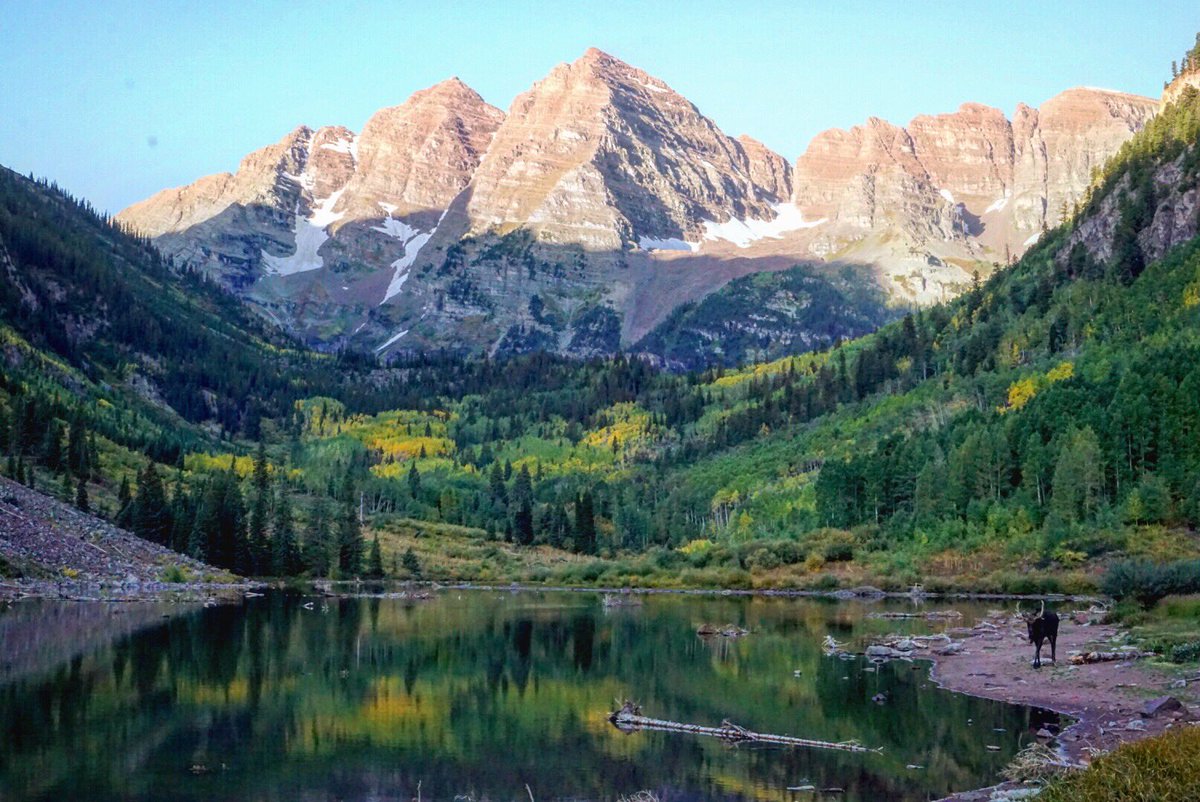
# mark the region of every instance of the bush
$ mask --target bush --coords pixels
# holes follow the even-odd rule
[[[831,574],[826,573],[819,576],[812,585],[812,589],[819,590],[830,591],[838,589],[839,583],[837,577]]]
[[[1169,659],[1175,663],[1183,663],[1200,661],[1200,641],[1193,641],[1187,643],[1179,644],[1172,647],[1169,653]]]
[[[788,565],[796,564],[801,562],[805,559],[806,555],[805,551],[798,542],[790,540],[783,540],[773,543],[773,551],[780,561],[781,564]]]
[[[1194,802],[1197,798],[1196,766],[1200,763],[1200,728],[1188,727],[1173,730],[1159,736],[1120,746],[1112,752],[1095,759],[1087,769],[1052,782],[1037,798],[1039,802],[1127,802],[1132,799],[1159,802]]]
[[[162,581],[168,583],[184,583],[190,581],[190,575],[188,571],[179,565],[173,564],[166,568],[162,575]]]
[[[769,570],[777,568],[781,565],[781,561],[774,551],[768,548],[763,547],[758,549],[751,553],[747,560],[747,567],[752,570]]]
[[[827,562],[847,562],[852,560],[854,556],[854,548],[852,543],[841,541],[829,543],[825,546],[824,553],[824,557]]]
[[[1163,564],[1156,564],[1143,561],[1126,561],[1115,564],[1106,573],[1101,586],[1103,592],[1118,600],[1133,598],[1145,608],[1149,608],[1161,599],[1169,595],[1183,595],[1200,592],[1200,560],[1186,560]]]

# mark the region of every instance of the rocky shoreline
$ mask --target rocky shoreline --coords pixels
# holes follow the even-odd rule
[[[1117,627],[1062,615],[1058,643],[1058,664],[1045,661],[1042,669],[1031,668],[1032,649],[1020,620],[992,631],[974,632],[962,639],[963,649],[953,655],[932,655],[931,679],[945,689],[990,699],[1045,708],[1070,717],[1074,722],[1051,738],[1041,738],[1067,761],[1082,765],[1124,743],[1159,734],[1174,728],[1200,724],[1200,682],[1191,682],[1180,673],[1142,661],[1116,661],[1074,666],[1067,661],[1070,655],[1112,646],[1122,635]],[[1033,787],[1012,781],[948,796],[941,802],[983,802],[1021,798],[1020,790]],[[1165,699],[1178,700],[1179,708]]]

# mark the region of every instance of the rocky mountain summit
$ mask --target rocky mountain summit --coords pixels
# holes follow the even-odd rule
[[[611,352],[639,341],[681,304],[698,301],[738,276],[807,264],[843,283],[845,267],[899,305],[924,304],[952,296],[995,265],[1016,258],[1083,196],[1095,170],[1156,113],[1157,101],[1107,90],[1070,89],[1035,109],[1021,104],[1011,121],[998,109],[967,103],[955,113],[917,117],[904,128],[873,117],[863,126],[820,133],[794,165],[749,136],[731,137],[665,82],[593,48],[573,63],[559,65],[501,112],[456,78],[418,92],[401,105],[381,110],[357,134],[343,127],[301,128],[245,158],[237,170],[160,193],[121,212],[117,219],[148,236],[178,262],[205,270],[283,325],[319,347],[354,346],[381,353],[428,347],[481,348],[496,352],[544,349],[583,356]]]

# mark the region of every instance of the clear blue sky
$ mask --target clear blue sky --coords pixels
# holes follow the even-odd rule
[[[234,169],[243,154],[276,140],[297,125],[343,124],[358,130],[375,109],[402,102],[411,92],[456,74],[501,109],[557,63],[574,59],[594,45],[667,81],[731,135],[749,133],[794,161],[817,131],[856,124],[873,115],[904,123],[916,114],[951,111],[964,101],[984,102],[1011,113],[1018,100],[1036,105],[1070,85],[1092,85],[1157,96],[1172,60],[1193,43],[1200,16],[1195,0],[1059,2],[879,2],[782,0],[778,2],[626,2],[499,2],[289,2],[4,0],[0,15],[0,164],[49,178],[111,212],[164,187],[183,184],[205,174]]]

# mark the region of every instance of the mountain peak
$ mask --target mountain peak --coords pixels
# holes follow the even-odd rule
[[[574,62],[577,64],[604,64],[617,62],[624,63],[614,57],[606,52],[594,47],[590,47]]]

